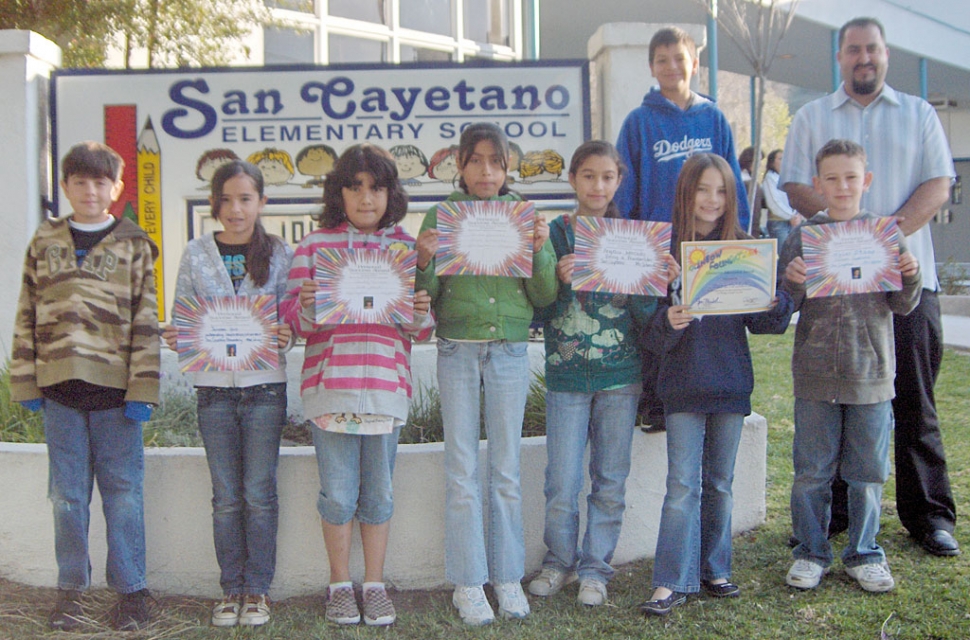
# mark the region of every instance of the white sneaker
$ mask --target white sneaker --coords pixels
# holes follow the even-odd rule
[[[487,600],[482,586],[474,586],[472,587],[456,587],[453,593],[452,604],[458,609],[463,622],[468,625],[475,626],[487,625],[494,621],[494,613]]]
[[[564,572],[557,568],[550,566],[543,568],[538,576],[529,583],[529,592],[533,595],[543,597],[551,596],[559,592],[564,586],[573,582],[578,578],[575,572]]]
[[[790,586],[801,589],[812,589],[817,587],[823,575],[828,573],[829,569],[815,562],[805,559],[796,559],[786,576],[786,583]]]
[[[851,567],[845,568],[847,574],[856,580],[863,589],[870,592],[886,592],[891,590],[896,586],[887,563],[872,563]]]
[[[580,604],[588,606],[598,606],[606,604],[607,600],[607,589],[606,585],[603,581],[592,578],[585,578],[580,581],[579,591],[577,598]]]
[[[499,604],[499,614],[504,618],[508,618],[521,619],[527,617],[530,613],[530,607],[520,582],[510,582],[508,583],[501,583],[494,586],[495,593]]]

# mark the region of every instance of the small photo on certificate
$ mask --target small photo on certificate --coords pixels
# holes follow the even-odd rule
[[[896,221],[891,217],[881,217],[814,225],[805,225],[802,229],[802,256],[806,266],[806,296],[810,298],[866,293],[896,291],[902,289],[902,278],[899,268],[899,233]]]
[[[439,232],[439,241],[435,262],[435,273],[440,276],[455,275],[484,275],[518,277],[532,277],[533,237],[536,216],[533,203],[520,201],[457,201],[441,203],[437,209],[437,228]]]
[[[322,248],[316,251],[316,278],[318,285],[316,294],[315,316],[317,324],[385,324],[408,323],[413,321],[414,282],[416,265],[416,252],[411,250],[341,249]]]
[[[681,246],[682,260],[682,301],[694,315],[723,315],[758,312],[768,310],[775,295],[776,269],[776,243],[775,239],[751,240],[683,242]]]
[[[672,227],[670,223],[633,220],[601,218],[587,216],[575,216],[575,259],[571,287],[576,291],[603,292],[628,295],[665,296],[667,292],[667,274],[664,256],[669,255]]]
[[[178,297],[174,309],[174,322],[177,329],[177,348],[181,372],[271,370],[279,368],[277,337],[273,329],[277,322],[277,301],[275,296],[264,295],[249,297]]]

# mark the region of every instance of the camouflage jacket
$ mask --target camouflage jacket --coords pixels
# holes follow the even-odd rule
[[[75,257],[75,247],[67,217],[43,222],[28,247],[15,323],[11,366],[11,400],[20,401],[42,397],[41,388],[76,378],[100,386],[127,390],[125,401],[157,403],[159,392],[159,341],[153,261],[159,252],[144,231],[125,218],[90,251],[79,267]]]

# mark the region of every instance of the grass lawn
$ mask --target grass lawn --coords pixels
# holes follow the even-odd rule
[[[733,638],[970,639],[970,530],[961,519],[956,534],[966,553],[948,560],[927,555],[909,539],[894,514],[895,478],[891,478],[885,487],[880,542],[885,548],[898,586],[891,594],[865,594],[842,570],[838,561],[817,590],[803,593],[784,586],[784,576],[792,559],[785,543],[790,532],[788,501],[791,478],[792,405],[789,363],[793,331],[785,336],[757,336],[752,339],[757,379],[753,405],[769,419],[768,450],[767,523],[734,540],[734,580],[742,587],[742,598],[722,601],[698,595],[665,619],[644,619],[634,607],[650,594],[652,560],[619,567],[610,589],[610,606],[585,611],[575,602],[575,585],[547,600],[532,598],[533,615],[523,622],[500,622],[482,629],[465,628],[450,607],[450,591],[393,593],[399,619],[390,629],[342,628],[324,622],[322,594],[276,602],[271,623],[264,628],[217,630],[207,626],[209,601],[175,597],[160,597],[156,623],[142,633],[114,634],[101,624],[115,597],[102,589],[86,596],[85,603],[94,621],[85,634],[47,632],[46,615],[55,598],[55,590],[26,587],[0,580],[0,638],[34,638],[49,635],[60,638],[300,638],[499,638],[505,639],[612,638],[665,638],[690,639]],[[952,485],[962,519],[970,507],[970,355],[947,351],[937,391]],[[835,540],[837,550],[847,541],[844,533]]]

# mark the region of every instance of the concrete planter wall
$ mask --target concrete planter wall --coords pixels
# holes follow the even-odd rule
[[[221,595],[212,539],[210,498],[212,489],[202,448],[146,449],[146,515],[148,576],[150,587],[161,592],[215,597]],[[386,566],[386,579],[401,589],[429,588],[444,585],[444,495],[443,444],[401,445],[395,473],[395,509]],[[56,582],[51,508],[46,496],[47,474],[46,446],[0,443],[0,569],[0,576],[32,585],[55,586]],[[279,598],[322,591],[328,579],[328,567],[315,505],[318,480],[313,447],[282,448],[279,473],[280,515],[277,570],[271,596]],[[633,447],[633,469],[627,487],[627,509],[623,532],[614,560],[617,565],[654,555],[665,485],[666,455],[665,435],[636,433]],[[737,463],[733,528],[736,533],[761,525],[765,517],[765,462],[767,425],[763,417],[754,414],[746,422]],[[522,452],[522,476],[528,573],[538,570],[545,550],[542,541],[544,504],[543,477],[546,460],[545,437],[525,439]],[[104,586],[105,540],[100,501],[95,490],[90,543],[95,586]],[[351,560],[355,579],[362,578],[362,559],[357,539]]]

